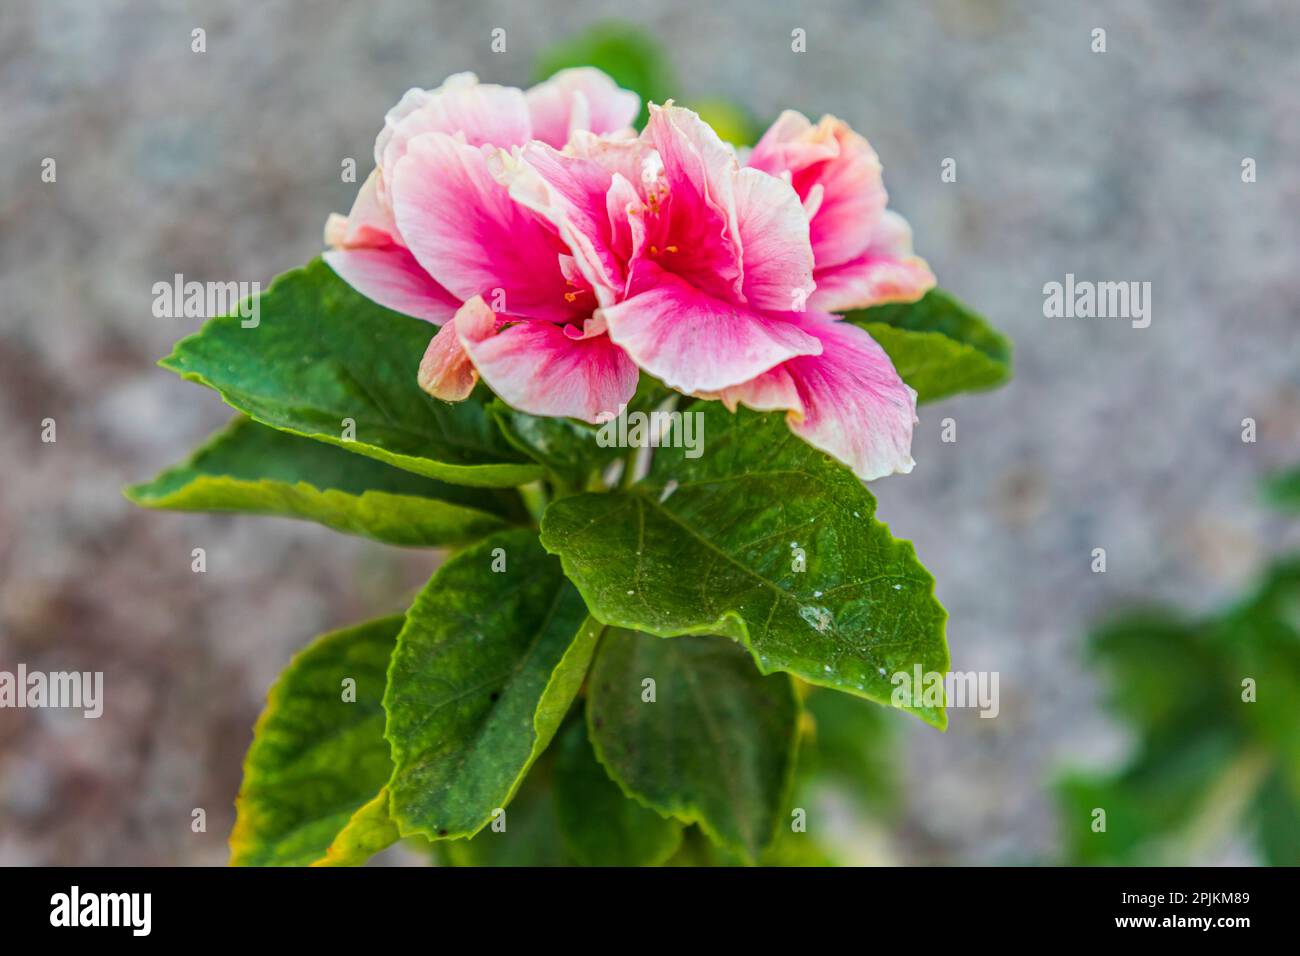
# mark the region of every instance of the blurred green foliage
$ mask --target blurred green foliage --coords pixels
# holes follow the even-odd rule
[[[534,70],[536,81],[540,81],[562,69],[591,65],[610,75],[621,87],[638,93],[642,99],[642,109],[636,123],[640,129],[648,118],[648,103],[661,104],[670,99],[676,99],[678,104],[693,109],[710,124],[724,141],[737,145],[750,145],[756,139],[758,128],[752,116],[741,106],[725,99],[711,97],[690,101],[683,100],[670,61],[661,45],[639,27],[619,22],[605,22],[543,51],[537,59]]]
[[[1248,834],[1264,862],[1274,865],[1300,865],[1300,557],[1279,559],[1266,573],[1254,593],[1226,611],[1203,618],[1188,618],[1167,609],[1133,612],[1101,628],[1089,642],[1093,658],[1111,677],[1111,705],[1131,725],[1137,740],[1130,760],[1111,775],[1073,774],[1059,784],[1069,862],[1089,864],[1175,864],[1193,862],[1224,848],[1234,835]],[[1105,812],[1105,832],[1095,824],[1098,810]]]
[[[540,81],[563,69],[584,66],[596,67],[611,76],[621,87],[639,93],[643,102],[637,125],[642,126],[648,117],[647,102],[662,103],[674,95],[676,82],[663,50],[655,40],[636,27],[616,22],[599,24],[580,34],[545,50],[538,57],[534,71],[536,80]]]
[[[1274,475],[1265,485],[1265,496],[1275,506],[1287,510],[1300,511],[1300,467],[1292,470]]]

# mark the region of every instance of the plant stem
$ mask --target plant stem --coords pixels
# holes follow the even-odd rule
[[[541,517],[549,503],[550,497],[543,482],[539,480],[519,487],[520,496],[535,524],[540,524]]]
[[[1213,850],[1233,829],[1267,777],[1273,766],[1271,754],[1262,747],[1245,748],[1219,775],[1207,790],[1204,800],[1183,830],[1182,836],[1178,841],[1178,855],[1187,862]]]

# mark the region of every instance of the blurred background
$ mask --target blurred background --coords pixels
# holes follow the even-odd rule
[[[1066,858],[1079,818],[1063,821],[1055,784],[1066,773],[1108,773],[1134,759],[1143,730],[1106,707],[1107,676],[1086,654],[1088,632],[1127,607],[1158,601],[1199,619],[1244,596],[1272,558],[1300,545],[1300,525],[1261,504],[1258,480],[1300,458],[1300,164],[1300,8],[1286,0],[1065,4],[980,0],[917,3],[649,0],[618,6],[587,1],[262,0],[242,2],[5,0],[0,26],[0,669],[104,671],[108,705],[99,721],[61,710],[0,710],[0,864],[224,864],[243,754],[267,688],[292,654],[317,633],[402,607],[438,561],[437,553],[397,550],[294,521],[148,512],[129,506],[119,489],[179,460],[231,415],[216,396],[153,366],[199,320],[154,318],[152,285],[160,280],[267,281],[318,254],[326,215],[348,210],[357,185],[340,181],[340,162],[351,156],[364,179],[383,114],[406,90],[470,68],[486,81],[527,86],[550,47],[615,16],[663,45],[679,104],[726,101],[761,129],[785,107],[841,116],[866,135],[881,156],[893,206],[913,222],[917,248],[947,287],[1016,341],[1016,377],[1006,389],[923,407],[914,445],[915,473],[872,486],[895,536],[913,539],[947,609],[954,669],[1000,672],[1000,716],[954,709],[946,735],[882,710],[892,742],[879,774],[895,792],[890,811],[860,814],[832,795],[823,804],[849,860],[882,863],[1035,862]],[[1120,320],[1044,318],[1043,283],[1079,279],[1151,282],[1153,321],[1145,330]],[[1188,849],[1194,862],[1258,862],[1261,853],[1246,829],[1231,823]],[[207,549],[207,573],[191,573],[191,548]],[[957,443],[939,441],[943,418],[957,421]],[[56,419],[57,443],[41,443],[42,419]],[[791,52],[791,30],[806,30],[807,53]],[[206,30],[206,53],[191,53],[191,30]],[[191,832],[192,809],[206,809],[207,832]],[[1242,442],[1242,419],[1257,421],[1257,442]],[[944,159],[956,159],[957,182],[940,181]],[[57,182],[41,181],[44,158],[56,159]],[[1091,571],[1096,547],[1107,549],[1107,572]],[[1092,52],[1094,28],[1106,30],[1106,53]],[[1256,160],[1257,181],[1241,181],[1245,157]],[[490,51],[496,27],[506,30],[506,52]]]

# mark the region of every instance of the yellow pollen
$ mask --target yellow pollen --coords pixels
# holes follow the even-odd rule
[[[669,253],[677,253],[679,250],[676,245],[668,245],[665,250]]]

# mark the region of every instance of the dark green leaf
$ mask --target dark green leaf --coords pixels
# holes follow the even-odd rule
[[[601,763],[626,793],[658,812],[700,825],[711,838],[754,862],[772,841],[778,826],[788,822],[791,808],[787,806],[796,756],[798,705],[790,679],[786,675],[761,676],[742,648],[717,637],[686,637],[670,640],[613,628],[606,633],[591,672],[587,714],[592,744]]]
[[[551,783],[551,761],[549,752],[532,769],[505,810],[504,830],[485,828],[470,839],[441,840],[433,844],[436,855],[447,865],[462,867],[548,867],[573,866],[577,864],[562,838],[557,819],[554,794]]]
[[[682,448],[659,448],[649,477],[623,493],[576,495],[553,502],[542,519],[542,545],[559,556],[594,616],[605,623],[665,636],[720,633],[747,644],[763,673],[787,671],[814,683],[890,704],[893,674],[920,665],[925,672],[947,673],[948,653],[944,637],[945,612],[933,595],[934,580],[918,561],[910,543],[893,539],[886,526],[874,519],[875,499],[849,472],[791,434],[780,415],[763,416],[742,409],[733,417],[718,403],[703,403],[704,454],[691,460]],[[912,711],[937,727],[947,726],[944,708],[921,706]],[[801,551],[806,570],[797,571]]]
[[[396,766],[391,783],[392,813],[404,834],[419,833],[434,838],[472,835],[490,821],[494,809],[505,807],[529,768],[551,739],[583,681],[600,629],[588,616],[579,594],[564,578],[558,562],[541,549],[533,532],[520,530],[498,533],[451,559],[438,570],[408,611],[393,659],[384,705],[389,717],[386,730]],[[495,560],[505,560],[505,571],[492,571]]]
[[[188,511],[235,511],[313,520],[344,533],[363,535],[395,545],[426,546],[462,543],[526,519],[515,492],[452,485],[386,465],[326,444],[269,428],[240,417],[206,443],[186,462],[163,471],[153,481],[126,488],[127,498],[144,507]]]
[[[628,454],[628,449],[612,444],[601,447],[600,426],[571,419],[538,417],[521,412],[496,399],[488,405],[489,413],[494,417],[508,442],[577,490],[583,490],[594,473],[602,471],[613,461]],[[652,376],[641,373],[635,394],[628,403],[627,410],[649,412],[674,393]]]
[[[557,820],[570,855],[584,866],[640,866],[661,864],[674,854],[680,844],[682,827],[676,820],[668,819],[627,797],[595,759],[584,722],[575,719],[569,723],[557,738],[553,782]]]
[[[209,320],[199,332],[180,341],[161,365],[184,377],[217,390],[227,403],[264,425],[332,444],[419,474],[459,484],[486,486],[518,485],[536,479],[542,472],[506,443],[478,398],[451,404],[438,402],[421,391],[415,379],[419,362],[435,330],[429,323],[386,310],[355,293],[320,260],[278,277],[261,297],[258,326],[244,329],[239,313]],[[352,441],[344,437],[345,419],[356,423]]]
[[[576,488],[583,488],[591,474],[627,452],[626,448],[599,446],[595,427],[570,419],[533,416],[511,408],[498,399],[489,404],[489,412],[496,420],[506,438],[510,443]]]
[[[230,841],[233,865],[302,865],[326,861],[337,839],[341,862],[359,862],[358,840],[374,852],[397,837],[396,831],[383,825],[382,800],[352,823],[355,815],[377,798],[392,772],[388,746],[383,736],[384,714],[381,704],[388,665],[403,618],[395,616],[324,635],[295,657],[269,693],[267,705],[254,728],[254,739],[246,757],[243,783],[236,803],[237,819]],[[355,701],[346,699],[345,682],[354,681]]]
[[[1011,373],[1011,342],[945,292],[934,288],[918,302],[885,305],[847,313],[848,320],[866,330],[887,352],[903,380],[917,391],[919,402],[934,401],[960,392],[990,389],[1007,381]]]

